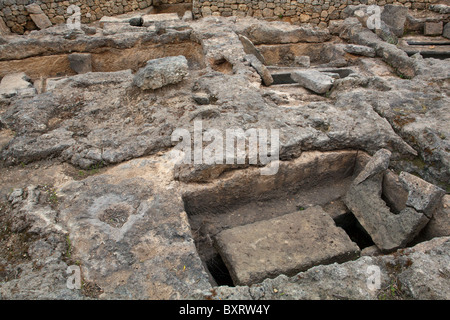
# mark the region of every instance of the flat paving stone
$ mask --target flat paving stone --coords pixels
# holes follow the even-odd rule
[[[215,239],[215,245],[229,271],[235,285],[248,285],[261,282],[267,278],[273,278],[281,274],[291,276],[317,265],[338,262],[343,262],[357,258],[360,253],[359,247],[351,240],[344,230],[336,226],[332,218],[319,205],[302,211],[295,212],[271,219],[225,230],[218,234]]]

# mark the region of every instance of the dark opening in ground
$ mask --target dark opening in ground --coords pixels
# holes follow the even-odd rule
[[[227,268],[220,255],[218,254],[211,259],[206,262],[206,267],[207,265],[208,270],[218,286],[226,285],[227,286],[234,286],[234,284],[230,274]]]
[[[409,40],[407,41],[406,41],[408,45],[420,45],[431,46],[429,45],[437,46],[441,46],[450,45],[450,41],[419,41]]]
[[[229,61],[224,58],[220,58],[222,59],[215,60],[211,65],[214,70],[226,74],[232,74],[233,66]]]
[[[344,219],[336,221],[336,225],[342,228],[348,235],[352,241],[356,243],[361,250],[367,247],[374,245],[374,243],[369,234],[365,230],[352,213],[347,213]]]
[[[443,52],[425,51],[409,50],[405,50],[405,52],[409,55],[407,56],[411,56],[417,53],[421,53],[419,54],[424,58],[433,58],[443,60],[450,58],[450,51],[448,52]]]
[[[281,73],[277,74],[272,74],[273,81],[272,85],[283,84],[292,84],[297,83],[291,78],[291,74],[289,73]]]

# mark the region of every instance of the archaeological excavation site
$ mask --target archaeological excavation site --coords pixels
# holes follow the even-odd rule
[[[0,0],[0,300],[367,300],[450,300],[450,4],[449,0],[115,0]]]

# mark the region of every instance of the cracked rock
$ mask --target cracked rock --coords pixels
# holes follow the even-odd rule
[[[426,215],[431,218],[435,209],[440,203],[441,200],[445,193],[445,191],[438,187],[425,181],[418,177],[406,172],[400,172],[399,179],[408,191],[408,197],[405,205],[411,207],[418,211],[422,212]]]
[[[352,184],[345,198],[345,203],[353,213],[363,227],[371,237],[374,242],[383,252],[390,251],[403,247],[413,240],[414,238],[428,222],[429,218],[422,212],[417,211],[414,207],[406,206],[399,214],[394,214],[381,197],[382,191],[383,177],[389,164],[390,152],[382,149],[376,153],[363,170],[357,177]]]

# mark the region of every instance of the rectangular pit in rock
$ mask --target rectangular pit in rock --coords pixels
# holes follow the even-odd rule
[[[225,230],[234,228],[280,217],[287,214],[306,211],[309,207],[322,206],[338,226],[352,221],[352,215],[344,208],[338,211],[332,203],[342,203],[342,198],[347,192],[352,181],[370,157],[366,153],[354,150],[322,152],[313,151],[302,153],[300,157],[289,161],[280,161],[278,173],[268,176],[261,175],[259,168],[252,168],[227,172],[218,179],[206,184],[187,184],[183,197],[185,209],[188,215],[193,236],[200,256],[207,266],[226,259],[220,256],[214,245],[217,236]],[[274,271],[270,276],[276,275]]]

